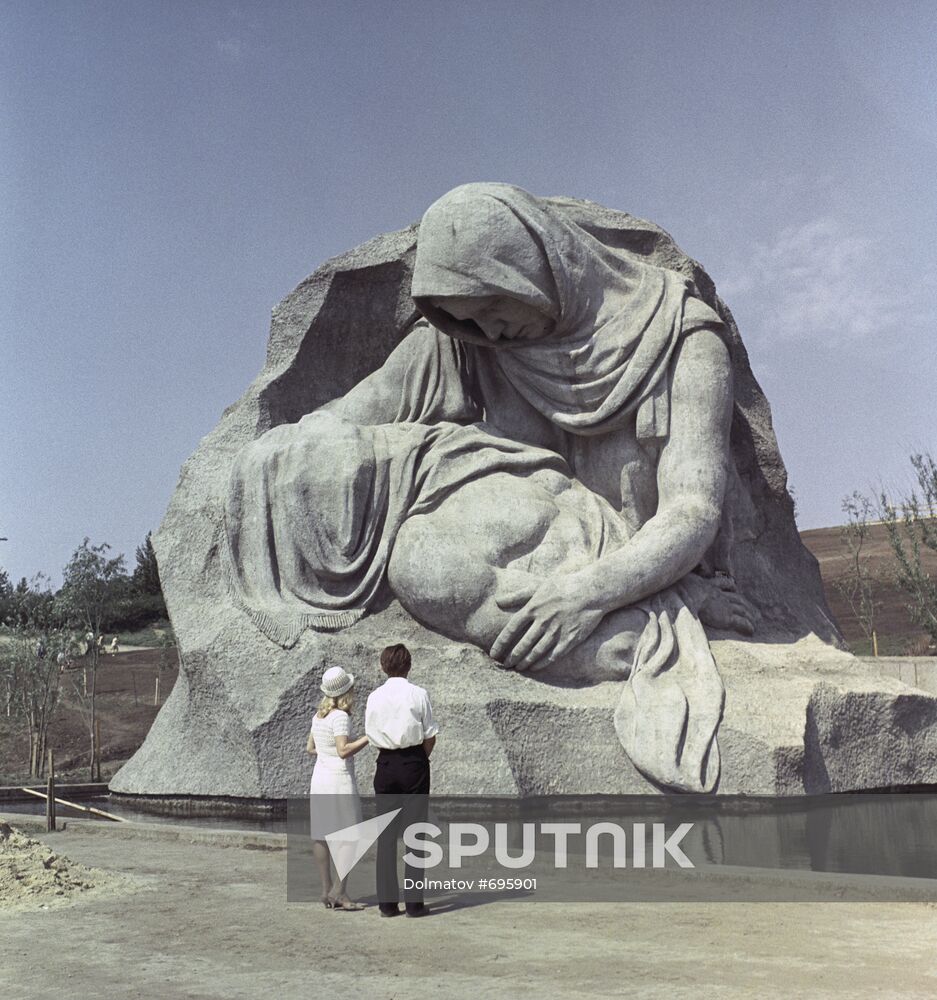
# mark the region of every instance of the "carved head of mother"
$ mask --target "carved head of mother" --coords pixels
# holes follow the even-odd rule
[[[566,227],[540,200],[512,184],[474,183],[457,187],[432,204],[421,221],[412,291],[417,306],[436,328],[460,340],[487,345],[538,340],[556,333],[561,320],[569,316],[578,296],[573,293],[582,273],[567,276],[567,269],[574,268],[578,255]]]
[[[699,324],[721,326],[721,319],[696,297],[696,288],[682,274],[652,265],[630,253],[607,246],[572,220],[557,204],[505,183],[474,183],[457,187],[432,204],[421,221],[412,284],[413,301],[429,322],[445,335],[489,349],[495,347],[499,372],[532,406],[554,423],[575,434],[601,434],[617,428],[639,407],[638,437],[661,437],[667,434],[666,402],[653,408],[645,402],[666,389],[666,373],[679,338]]]

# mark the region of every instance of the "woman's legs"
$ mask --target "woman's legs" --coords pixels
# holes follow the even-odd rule
[[[322,898],[344,903],[344,909],[359,909],[357,905],[348,899],[346,885],[348,875],[355,862],[356,841],[354,832],[346,834],[347,829],[353,827],[362,820],[360,800],[353,774],[340,769],[329,774],[328,759],[320,757],[316,764],[311,784],[309,801],[313,856],[318,867],[322,886]]]
[[[332,889],[332,879],[330,854],[328,846],[326,842],[322,840],[315,840],[313,843],[313,853],[319,872],[322,885],[322,894],[323,898],[328,897]]]
[[[332,849],[336,872],[336,876],[333,882],[331,895],[333,899],[347,904],[351,902],[347,894],[346,884],[348,875],[347,871],[351,868],[354,854],[355,843],[351,841],[333,841],[334,845]],[[340,875],[343,869],[347,872],[345,876]]]

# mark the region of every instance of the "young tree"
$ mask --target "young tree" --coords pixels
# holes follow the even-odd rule
[[[41,630],[53,627],[57,621],[57,613],[54,603],[54,596],[47,577],[40,572],[29,582],[24,576],[11,592],[7,603],[8,613],[5,622],[12,627],[29,630]]]
[[[0,704],[6,717],[12,717],[18,677],[12,652],[12,644],[16,637],[15,627],[18,623],[17,593],[6,571],[0,568]]]
[[[43,773],[50,725],[59,699],[60,689],[60,671],[59,655],[66,649],[69,639],[68,635],[56,627],[53,611],[52,593],[47,580],[39,574],[34,580],[32,586],[16,587],[10,623],[3,625],[0,649],[0,687],[7,716],[23,720],[29,736],[29,777],[41,777]]]
[[[891,503],[883,493],[880,499],[882,515],[891,545],[897,560],[896,581],[910,598],[908,608],[912,620],[923,628],[933,642],[937,643],[937,583],[924,564],[926,551],[937,553],[937,465],[931,453],[913,454],[910,459],[916,474],[917,486],[897,504]]]
[[[14,588],[7,572],[0,567],[0,625],[8,624],[13,611],[13,604]]]
[[[61,671],[57,655],[63,648],[63,637],[59,634],[37,641],[35,637],[19,633],[11,636],[2,648],[3,671],[10,684],[10,706],[12,716],[25,722],[29,738],[29,773],[31,778],[41,778],[44,773],[49,730],[59,700]]]
[[[136,550],[136,566],[132,575],[132,582],[134,589],[141,593],[155,595],[162,594],[158,567],[155,550],[152,543],[152,532],[148,532],[143,542]]]
[[[106,542],[94,547],[86,536],[63,571],[64,582],[56,598],[63,614],[70,624],[78,626],[91,636],[88,653],[90,672],[90,687],[87,692],[87,717],[90,734],[91,781],[100,780],[96,725],[96,686],[100,652],[98,639],[103,636],[104,629],[113,619],[126,598],[128,584],[123,555],[113,558],[108,557],[110,547]]]
[[[133,630],[167,617],[167,611],[162,592],[156,556],[152,542],[151,533],[147,533],[143,543],[136,550],[136,565],[131,578],[131,591],[122,623],[123,627]]]
[[[877,612],[882,603],[875,597],[879,580],[867,550],[874,510],[871,500],[858,492],[854,492],[851,496],[844,498],[841,506],[848,520],[840,529],[841,542],[848,554],[847,570],[833,583],[854,615],[867,639],[874,644],[873,636],[875,631]]]

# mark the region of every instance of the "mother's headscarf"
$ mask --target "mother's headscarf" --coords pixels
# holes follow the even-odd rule
[[[509,184],[477,183],[458,187],[435,202],[426,212],[420,226],[411,294],[418,308],[435,327],[450,336],[495,349],[495,361],[507,379],[533,407],[562,429],[577,435],[600,435],[619,428],[636,409],[638,438],[663,438],[669,431],[668,367],[681,336],[701,326],[722,327],[718,315],[698,298],[692,282],[675,272],[651,265],[629,254],[606,246],[545,201]],[[499,341],[493,346],[472,322],[456,320],[433,302],[438,297],[485,298],[494,296],[512,298],[533,307],[553,321],[551,332],[533,341]]]

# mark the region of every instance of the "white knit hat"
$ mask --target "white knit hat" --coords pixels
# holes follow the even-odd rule
[[[355,681],[354,675],[347,673],[341,666],[336,666],[329,669],[324,673],[320,687],[323,694],[333,698],[338,697],[350,690]]]

